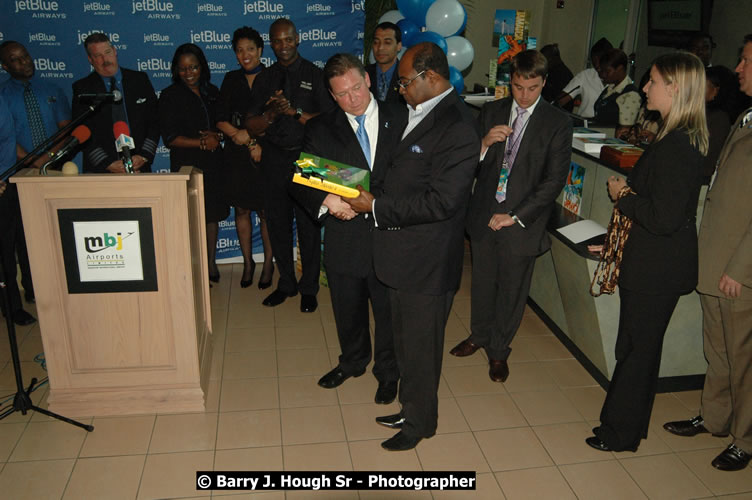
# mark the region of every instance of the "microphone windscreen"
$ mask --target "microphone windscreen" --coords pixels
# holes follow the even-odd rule
[[[71,134],[74,137],[78,140],[79,144],[86,142],[91,136],[91,132],[89,128],[84,125],[80,125],[74,129]]]
[[[62,174],[65,175],[78,175],[79,171],[78,172],[78,167],[75,163],[71,161],[68,161],[63,164],[62,169]]]
[[[121,120],[114,123],[113,128],[114,137],[117,138],[122,135],[130,136],[130,132],[127,123]]]

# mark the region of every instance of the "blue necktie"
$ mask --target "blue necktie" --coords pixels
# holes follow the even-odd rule
[[[31,134],[33,146],[35,147],[43,142],[47,137],[47,135],[38,101],[31,87],[31,82],[25,82],[23,95],[26,114]]]
[[[385,102],[388,91],[388,84],[385,73],[381,73],[379,76],[379,86],[378,84],[379,100]]]
[[[127,122],[127,118],[126,113],[124,106],[124,100],[123,98],[118,102],[113,102],[111,106],[112,108],[112,116],[113,124],[119,121]],[[114,76],[110,78],[110,92],[116,91],[120,91],[117,81]]]
[[[356,134],[359,143],[367,161],[370,169],[371,167],[371,163],[370,144],[368,136],[365,125],[366,114],[354,117],[358,124],[358,128]]]

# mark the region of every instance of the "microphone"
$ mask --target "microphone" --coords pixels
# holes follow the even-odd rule
[[[61,159],[70,153],[79,145],[87,141],[91,135],[90,129],[84,125],[78,125],[72,132],[70,137],[65,142],[60,150],[51,157],[49,161],[42,166],[40,173],[40,175],[47,175],[47,168]]]
[[[92,100],[99,100],[112,99],[113,102],[120,102],[122,99],[122,93],[118,90],[113,90],[112,92],[102,93],[86,93],[78,94],[76,97],[83,100],[87,99]]]
[[[121,154],[125,168],[127,173],[134,173],[131,155],[131,150],[135,148],[135,143],[130,134],[128,125],[123,121],[118,121],[114,123],[113,128],[114,137],[116,138],[115,143],[117,151]]]

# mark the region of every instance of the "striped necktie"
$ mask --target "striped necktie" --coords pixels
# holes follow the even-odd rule
[[[33,146],[35,147],[44,141],[47,137],[47,135],[42,116],[38,101],[31,87],[31,82],[25,82],[23,95],[25,108],[31,134]]]
[[[502,167],[500,171],[500,176],[495,198],[500,203],[506,200],[506,189],[509,175],[514,164],[520,145],[527,118],[527,109],[518,107],[517,115],[512,125],[513,131],[506,141]]]

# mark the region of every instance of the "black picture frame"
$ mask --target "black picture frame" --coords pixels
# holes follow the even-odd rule
[[[151,208],[147,207],[128,207],[126,208],[97,208],[61,209],[57,210],[64,264],[68,290],[69,294],[92,293],[108,293],[158,291],[152,215]],[[121,280],[109,281],[85,282],[81,281],[76,250],[74,230],[74,222],[98,222],[102,221],[137,221],[139,228],[141,257],[143,274],[143,280]]]

